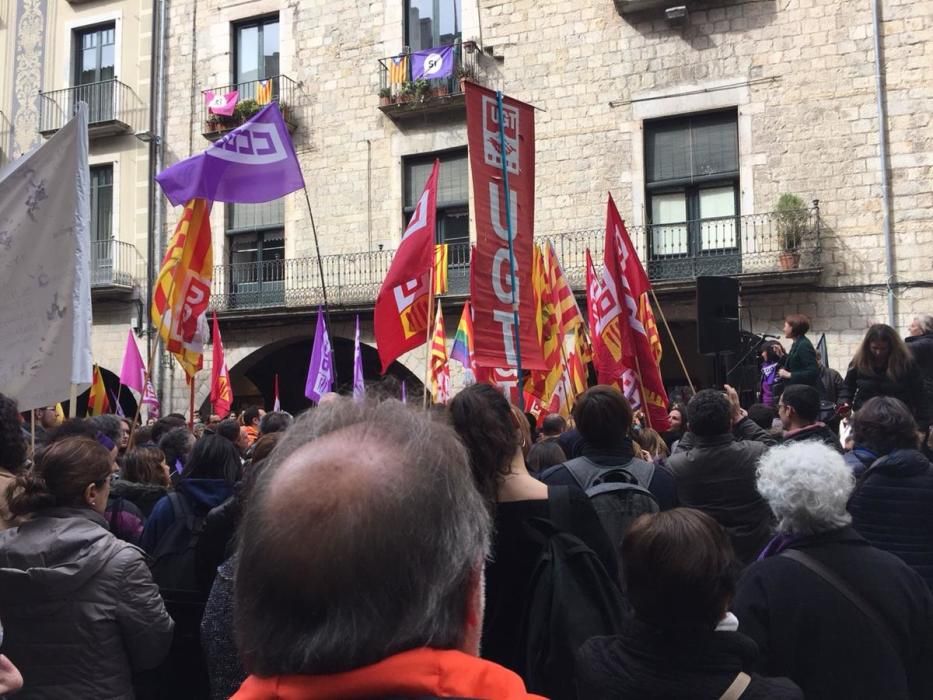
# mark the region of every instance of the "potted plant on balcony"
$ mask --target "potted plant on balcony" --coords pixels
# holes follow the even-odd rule
[[[456,74],[460,84],[461,93],[464,90],[463,85],[465,81],[477,82],[477,76],[475,67],[473,65],[465,63],[457,67]]]
[[[405,103],[414,101],[416,94],[416,86],[415,82],[409,81],[405,81],[402,85],[399,92],[399,103]]]
[[[781,238],[782,250],[779,259],[779,263],[782,270],[790,270],[798,268],[800,260],[799,248],[802,242],[803,236],[807,233],[809,226],[809,212],[803,200],[797,195],[786,193],[779,198],[775,210],[776,221],[778,232]]]
[[[414,92],[416,101],[424,103],[427,100],[431,92],[431,86],[428,80],[422,78],[414,81]]]
[[[380,99],[380,106],[386,106],[392,103],[392,95],[390,87],[385,87],[380,89],[378,94]]]
[[[237,103],[234,112],[234,119],[237,124],[242,124],[262,109],[263,105],[260,105],[255,99],[245,99]]]

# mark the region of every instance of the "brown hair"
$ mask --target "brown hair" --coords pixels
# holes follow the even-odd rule
[[[693,509],[678,508],[654,514],[642,515],[632,523],[622,543],[623,572],[629,598],[639,618],[665,629],[696,626],[713,629],[722,617],[734,593],[737,568],[732,546],[723,528],[709,515]]]
[[[515,424],[515,428],[519,434],[523,456],[526,460],[533,443],[531,435],[531,431],[528,418],[525,415],[517,406],[510,404],[512,418]]]
[[[810,329],[810,319],[806,315],[800,314],[792,314],[785,317],[785,322],[790,326],[794,338],[796,338],[806,334]]]
[[[612,447],[625,439],[632,425],[633,415],[629,402],[617,388],[607,385],[598,385],[588,389],[578,398],[573,410],[573,416],[577,429],[586,442],[591,446],[598,448]]]
[[[669,450],[664,440],[658,432],[651,428],[643,428],[635,434],[635,440],[642,449],[646,451],[653,457],[665,457],[669,456]]]
[[[893,328],[885,324],[874,324],[868,330],[853,358],[852,365],[862,374],[871,375],[874,371],[873,357],[870,350],[870,343],[875,342],[885,342],[888,346],[890,351],[885,370],[888,379],[896,381],[906,376],[913,362],[905,343]]]
[[[161,449],[153,446],[134,447],[127,451],[124,457],[122,469],[122,476],[127,481],[146,484],[155,484],[168,487],[170,483],[169,479],[161,465],[165,460],[165,455]]]
[[[95,440],[83,437],[71,437],[52,444],[38,454],[34,465],[23,474],[19,475],[8,487],[9,511],[14,516],[26,516],[45,508],[82,505],[86,488],[91,484],[101,485],[111,476],[111,454]]]
[[[252,463],[254,464],[266,459],[284,435],[284,432],[278,431],[279,432],[268,433],[260,437],[254,444],[252,454]]]

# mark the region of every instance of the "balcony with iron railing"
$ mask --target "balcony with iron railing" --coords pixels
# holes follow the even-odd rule
[[[114,240],[91,241],[91,284],[92,292],[99,296],[118,296],[131,295],[133,291],[145,286],[146,272],[145,261],[135,246],[126,242]]]
[[[202,90],[201,114],[202,134],[210,140],[215,140],[227,132],[241,125],[270,102],[277,102],[289,132],[294,132],[297,127],[298,91],[299,84],[286,75],[278,75],[266,79],[249,81]],[[210,103],[211,96],[225,96],[237,92],[232,115],[219,114],[212,110]]]
[[[396,56],[383,58],[378,61],[380,110],[395,121],[422,118],[428,114],[455,113],[465,113],[465,101],[461,83],[463,79],[476,80],[478,76],[478,66],[477,57],[480,50],[473,40],[453,44],[453,72],[448,78],[412,80],[412,54],[406,51]],[[399,69],[399,61],[405,61]]]
[[[817,205],[792,219],[781,213],[767,213],[652,226],[629,227],[628,231],[654,285],[661,291],[692,288],[696,276],[718,275],[739,277],[748,286],[767,284],[799,284],[809,279],[815,280],[821,268],[820,219]],[[314,307],[324,302],[317,258],[308,257],[256,263],[215,266],[210,307],[221,313],[277,308]],[[390,265],[394,251],[377,251],[321,256],[329,305],[336,307],[371,307]],[[587,248],[598,267],[602,262],[605,233],[601,228],[536,237],[539,242],[551,242],[571,287],[581,292],[585,288]],[[469,293],[470,245],[457,243],[448,248],[448,297],[462,297]]]
[[[125,84],[114,78],[98,82],[80,85],[69,88],[39,93],[40,99],[39,132],[45,137],[49,137],[64,126],[72,118],[79,102],[88,103],[88,138],[111,136],[126,133],[131,133],[143,122],[145,109],[142,103],[133,91]]]

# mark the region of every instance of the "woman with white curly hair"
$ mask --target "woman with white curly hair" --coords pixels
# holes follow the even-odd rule
[[[759,461],[757,488],[777,517],[777,534],[740,579],[733,608],[740,622],[739,630],[754,639],[762,651],[759,672],[771,676],[787,676],[798,684],[807,698],[909,700],[933,697],[933,597],[922,578],[899,558],[874,547],[852,529],[846,505],[855,481],[841,455],[819,442],[807,441],[770,449]]]

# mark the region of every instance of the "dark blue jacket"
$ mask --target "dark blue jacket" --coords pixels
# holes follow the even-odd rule
[[[233,495],[233,486],[222,479],[200,479],[186,478],[180,480],[175,488],[175,492],[180,494],[184,497],[196,516],[206,516],[210,510],[219,505]],[[174,509],[167,495],[158,501],[146,523],[139,544],[147,553],[152,554],[163,536],[175,521]]]
[[[908,449],[895,451],[877,461],[860,479],[850,499],[848,508],[853,517],[853,527],[874,546],[898,556],[922,576],[933,590],[933,466],[919,450]]]
[[[844,453],[844,460],[851,469],[856,477],[860,476],[880,457],[872,451],[864,447],[856,445],[852,450]]]

